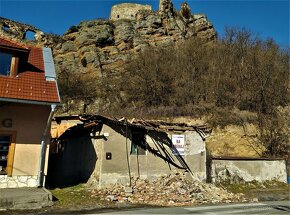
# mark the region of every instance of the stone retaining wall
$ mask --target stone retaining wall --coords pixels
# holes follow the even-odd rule
[[[248,182],[254,181],[261,182],[274,180],[275,181],[279,181],[285,183],[287,182],[286,164],[284,160],[220,160],[222,159],[217,160],[213,159],[211,167],[211,174],[213,182],[225,182],[233,184]]]
[[[0,175],[0,188],[12,188],[29,187],[37,187],[38,185],[38,176],[14,176],[10,177],[6,175]]]

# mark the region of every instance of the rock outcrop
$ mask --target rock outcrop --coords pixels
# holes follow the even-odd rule
[[[199,37],[209,41],[216,39],[216,33],[212,25],[207,19],[205,15],[192,15],[189,6],[184,2],[180,11],[176,11],[173,6],[171,0],[161,0],[159,11],[152,11],[150,6],[145,5],[125,4],[121,4],[122,11],[126,5],[130,6],[134,13],[130,19],[122,17],[117,18],[116,11],[117,5],[112,8],[112,12],[115,18],[108,20],[97,20],[85,21],[76,26],[72,26],[64,35],[58,37],[54,35],[45,34],[35,27],[2,18],[0,20],[0,35],[8,36],[19,40],[23,40],[27,31],[31,31],[35,33],[35,38],[36,42],[53,48],[55,62],[58,72],[63,70],[70,71],[76,71],[84,73],[89,71],[98,72],[108,69],[117,71],[122,69],[123,65],[131,59],[134,54],[148,47],[161,46],[165,46],[194,37]]]
[[[212,24],[208,21],[206,16],[201,14],[191,14],[191,10],[187,4],[183,3],[180,12],[175,10],[171,0],[160,0],[160,7],[158,11],[152,11],[151,6],[146,5],[128,4],[122,4],[114,6],[109,20],[100,19],[80,22],[80,24],[70,27],[63,36],[58,35],[46,34],[33,26],[24,24],[3,18],[0,18],[0,35],[24,42],[28,43],[36,43],[40,46],[46,46],[51,47],[53,51],[56,70],[60,77],[83,77],[92,81],[89,85],[93,84],[96,78],[100,76],[107,77],[107,71],[117,74],[124,69],[125,65],[132,60],[137,53],[142,51],[149,47],[177,45],[183,41],[195,37],[201,38],[206,42],[215,40],[217,35]],[[35,33],[34,40],[28,40],[25,36],[28,31]],[[130,6],[128,14],[119,14],[117,13],[126,10],[126,5]],[[82,108],[77,106],[73,112],[78,111]],[[77,102],[73,102],[75,107]],[[93,101],[93,103],[98,103],[98,101]]]
[[[116,7],[112,9],[115,18],[110,20],[95,20],[83,22],[76,26],[71,27],[63,36],[64,42],[54,47],[55,61],[59,69],[75,64],[72,69],[77,69],[84,72],[88,71],[116,70],[120,70],[124,64],[130,60],[134,54],[148,47],[161,46],[165,46],[173,44],[178,41],[185,40],[194,37],[199,37],[212,42],[216,37],[216,33],[212,25],[207,19],[205,15],[192,15],[189,6],[185,3],[181,6],[181,11],[176,11],[173,7],[171,0],[160,1],[160,10],[155,12],[149,9],[145,9],[129,4],[130,8],[134,8],[134,18],[126,19],[121,17],[117,20],[116,15]],[[126,5],[122,4],[122,9]],[[82,62],[86,62],[84,65]]]

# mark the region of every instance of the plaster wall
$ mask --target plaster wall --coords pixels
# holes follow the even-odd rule
[[[138,11],[143,10],[144,10],[152,11],[152,6],[150,5],[145,5],[128,3],[124,3],[122,4],[114,5],[111,10],[110,19],[112,20],[127,19],[134,20]]]
[[[110,184],[119,183],[125,184],[129,182],[128,165],[126,152],[128,153],[131,176],[145,178],[152,180],[161,175],[170,173],[177,168],[147,151],[145,155],[130,155],[131,143],[130,137],[127,140],[127,152],[126,149],[126,137],[115,131],[111,127],[104,125],[102,132],[108,134],[107,140],[99,140],[99,144],[101,144],[103,149],[99,176],[99,185],[102,186]],[[206,160],[205,145],[202,139],[196,132],[189,131],[184,133],[185,137],[185,155],[182,156],[188,166],[193,174],[194,179],[202,181],[206,181]],[[146,142],[153,148],[157,149],[153,139],[150,135],[146,135]],[[167,146],[165,146],[166,150],[173,158],[179,164],[176,157],[172,154],[172,150]],[[109,151],[112,155],[111,159],[106,159],[106,155]],[[172,134],[168,134],[170,139]],[[128,131],[129,137],[131,135]]]
[[[0,126],[0,131],[9,133],[10,132],[16,132],[16,141],[14,157],[12,175],[15,179],[19,176],[37,176],[38,172],[39,165],[40,147],[41,138],[45,128],[48,117],[50,112],[50,106],[33,105],[13,103],[4,103],[0,108],[0,121],[3,119],[12,119],[12,126],[8,128]],[[46,153],[46,158],[45,173],[46,175],[47,169],[48,147]],[[8,179],[10,177],[4,176]],[[5,178],[2,175],[1,178]]]
[[[285,160],[212,160],[212,178],[214,182],[220,182],[225,181],[231,183],[237,183],[255,181],[261,182],[269,180],[274,180],[286,183],[287,181],[286,165]]]

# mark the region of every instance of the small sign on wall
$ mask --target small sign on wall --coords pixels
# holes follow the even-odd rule
[[[174,155],[184,155],[185,153],[185,135],[172,135],[172,143],[173,145],[172,150]]]

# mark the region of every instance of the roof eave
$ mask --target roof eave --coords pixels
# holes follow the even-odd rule
[[[42,101],[28,100],[22,99],[6,98],[0,98],[0,101],[2,101],[16,103],[28,104],[41,105],[50,105],[48,106],[52,105],[61,106],[61,103],[59,102],[54,102]]]
[[[30,50],[31,49],[26,48],[28,49],[22,48],[17,48],[9,46],[6,46],[0,45],[0,48],[8,50],[16,51],[28,53]]]

